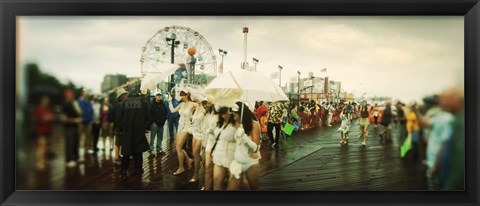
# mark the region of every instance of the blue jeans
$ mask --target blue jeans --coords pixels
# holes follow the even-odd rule
[[[170,137],[170,138],[174,138],[174,132],[173,128],[175,124],[175,131],[179,130],[178,129],[179,121],[179,116],[173,117],[169,116],[168,119],[168,126]]]
[[[161,150],[161,146],[163,139],[163,134],[164,128],[163,126],[159,126],[155,123],[152,123],[151,127],[150,136],[150,151],[159,150]],[[157,136],[157,143],[155,148],[154,149],[154,144],[155,136]]]

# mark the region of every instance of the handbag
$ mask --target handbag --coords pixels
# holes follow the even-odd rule
[[[296,123],[292,126],[294,126],[294,131],[298,131],[300,129],[300,125],[297,123]]]

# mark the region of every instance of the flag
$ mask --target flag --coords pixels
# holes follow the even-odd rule
[[[218,68],[219,73],[223,73],[223,60],[220,64],[219,69]]]
[[[271,73],[270,77],[271,75],[271,79],[278,79],[279,77],[279,73],[278,72],[275,72]]]
[[[322,71],[320,72],[326,72],[328,70],[325,68],[320,70]]]

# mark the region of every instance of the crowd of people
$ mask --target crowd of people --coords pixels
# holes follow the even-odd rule
[[[114,152],[114,162],[120,166],[120,175],[139,175],[143,173],[143,153],[148,152],[150,158],[166,154],[162,145],[164,132],[167,128],[171,140],[175,142],[175,149],[178,160],[178,167],[172,175],[177,176],[193,168],[193,174],[187,182],[192,183],[203,182],[203,190],[218,190],[259,189],[260,154],[259,149],[263,141],[269,141],[269,146],[280,150],[280,139],[285,135],[284,126],[288,123],[296,126],[296,129],[304,129],[318,125],[330,127],[339,122],[340,144],[347,145],[352,124],[358,117],[359,137],[363,140],[361,145],[366,146],[369,125],[373,124],[382,129],[379,133],[380,141],[385,142],[392,141],[392,130],[397,127],[400,142],[410,141],[412,146],[411,158],[416,161],[423,162],[427,167],[428,188],[432,190],[451,189],[463,189],[464,149],[464,114],[463,89],[448,89],[440,94],[425,98],[421,106],[415,103],[407,105],[401,102],[396,103],[394,110],[388,101],[381,109],[379,104],[371,105],[364,100],[358,105],[354,102],[345,102],[341,104],[326,102],[319,104],[314,101],[301,103],[289,102],[258,102],[251,110],[248,104],[233,100],[217,99],[207,96],[186,86],[179,92],[180,102],[172,94],[166,99],[158,92],[152,102],[147,103],[145,96],[129,94],[124,88],[116,91],[114,105],[106,98],[99,98],[85,90],[77,100],[71,90],[64,91],[65,103],[58,118],[49,104],[49,97],[43,96],[35,111],[38,140],[36,169],[45,170],[45,157],[50,143],[53,130],[52,122],[57,118],[63,124],[65,135],[65,165],[70,168],[77,166],[79,158],[79,148],[83,148],[87,154],[94,154],[100,150]],[[135,162],[134,171],[129,172],[129,165],[131,158]],[[190,152],[185,151],[185,144],[191,139]],[[103,148],[96,147],[101,137]],[[146,136],[149,130],[150,136],[149,142]],[[106,146],[107,139],[110,147]],[[200,176],[202,169],[204,176]]]

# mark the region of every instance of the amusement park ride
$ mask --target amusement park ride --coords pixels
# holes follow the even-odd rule
[[[200,33],[190,28],[181,26],[170,26],[160,30],[152,36],[142,48],[141,63],[141,72],[143,77],[154,74],[159,74],[163,73],[167,70],[166,65],[177,65],[178,67],[172,74],[168,74],[168,92],[172,93],[180,91],[179,87],[187,86],[196,87],[207,84],[207,74],[211,75],[216,74],[217,65],[216,58],[210,45]],[[152,90],[158,89],[158,85],[162,81],[167,80],[167,76],[161,76],[165,79],[158,79],[158,83],[155,85],[157,88],[148,88]]]

